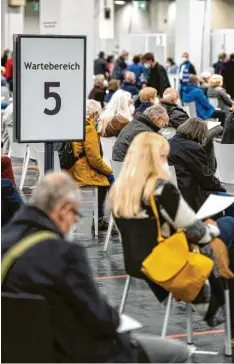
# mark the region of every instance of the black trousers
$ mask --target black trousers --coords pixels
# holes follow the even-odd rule
[[[221,123],[222,126],[224,126],[226,118],[226,115],[224,111],[222,110],[215,110],[213,114],[210,116],[213,118],[218,118],[218,119]]]

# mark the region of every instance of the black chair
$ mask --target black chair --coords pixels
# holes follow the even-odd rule
[[[2,292],[1,298],[2,310],[1,308],[2,328],[2,363],[54,363],[55,361],[53,349],[53,345],[50,321],[49,309],[46,301],[44,297],[38,295],[24,294],[14,294]]]

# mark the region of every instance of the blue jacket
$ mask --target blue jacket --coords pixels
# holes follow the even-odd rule
[[[140,64],[132,64],[127,66],[126,70],[124,70],[124,72],[126,71],[130,71],[134,73],[136,77],[136,82],[137,86],[140,86],[141,84],[140,76],[143,74],[143,66]]]
[[[112,97],[116,91],[109,91],[109,93],[105,95],[104,102],[109,103]]]
[[[215,110],[215,109],[209,102],[201,88],[199,86],[189,83],[185,89],[183,93],[183,102],[187,103],[191,102],[195,102],[197,115],[202,119],[205,120],[211,117]]]
[[[124,81],[123,82],[121,85],[121,89],[125,91],[130,92],[132,96],[137,95],[139,92],[138,87],[137,89],[136,85],[128,83]]]

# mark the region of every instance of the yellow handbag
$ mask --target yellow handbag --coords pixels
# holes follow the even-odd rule
[[[154,197],[152,194],[150,200],[151,207],[156,218],[158,238],[158,244],[144,261],[143,260],[141,271],[151,280],[156,283],[167,291],[172,293],[175,299],[190,303],[196,298],[213,268],[213,261],[209,258],[197,252],[189,252],[189,245],[185,234],[183,230],[179,230],[170,237],[166,239],[162,238],[159,216]]]

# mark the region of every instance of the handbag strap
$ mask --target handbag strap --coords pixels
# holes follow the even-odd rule
[[[158,243],[160,243],[164,241],[164,239],[161,234],[161,228],[159,215],[157,207],[155,201],[154,195],[152,193],[150,196],[150,204],[155,217],[156,217],[157,229],[157,235]]]
[[[23,239],[18,242],[7,251],[4,256],[1,263],[1,284],[2,284],[5,278],[5,277],[9,270],[18,258],[24,254],[28,249],[41,242],[49,238],[57,238],[56,234],[49,231],[41,231],[30,235]]]

